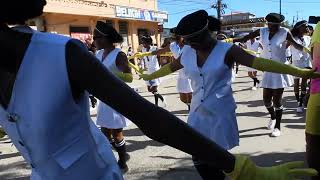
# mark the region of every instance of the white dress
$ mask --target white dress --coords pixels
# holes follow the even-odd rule
[[[97,125],[111,129],[120,129],[128,126],[131,122],[125,117],[113,109],[111,107],[100,101],[99,102],[97,114]],[[96,57],[112,72],[120,72],[116,65],[116,58],[119,52],[121,52],[121,49],[117,48],[114,49],[114,50],[110,52],[104,60],[102,60],[102,58],[104,50],[101,50],[97,52]]]
[[[145,66],[147,69],[146,74],[151,74],[156,71],[160,69],[159,63],[156,55],[152,55],[154,56],[147,56],[143,57],[143,61]],[[149,81],[145,81],[147,86],[159,86],[160,84],[160,78],[156,79],[154,79]],[[149,52],[156,51],[157,49],[157,47],[155,46],[151,46],[149,50],[149,51],[145,48],[142,48],[142,52]]]
[[[310,54],[299,50],[295,48],[291,44],[290,48],[292,56],[292,61],[294,66],[301,68],[305,68],[310,67],[308,68],[312,67],[311,58]],[[297,37],[294,37],[295,41],[305,47],[309,47],[309,46],[311,42],[309,36],[305,36],[304,35],[303,40]]]
[[[259,49],[260,43],[260,42],[256,40],[252,43],[251,44],[251,40],[248,40],[246,43],[246,45],[247,49],[252,51],[259,52],[260,48]],[[256,69],[249,67],[247,68],[248,72],[258,71]],[[260,55],[255,55],[258,56]]]
[[[227,150],[239,145],[239,136],[235,110],[236,106],[232,93],[231,82],[232,74],[232,70],[229,66],[225,64],[225,56],[227,52],[232,46],[232,44],[222,42],[218,42],[217,44],[210,54],[202,67],[198,67],[197,62],[197,58],[195,50],[191,48],[186,48],[181,56],[181,63],[184,67],[186,76],[191,79],[191,82],[193,90],[193,100],[192,98],[190,113],[188,119],[188,124],[203,135],[212,140]]]
[[[269,40],[269,30],[266,26],[266,28],[262,28],[260,29],[261,45],[264,47],[260,56],[267,59],[274,61],[280,62],[285,64],[289,64],[286,59],[286,42],[287,34],[289,31],[288,29],[281,27],[280,28],[278,32],[273,36],[271,40]],[[261,88],[277,89],[289,87],[293,85],[293,78],[291,75],[274,73],[268,72],[264,72],[263,77],[261,84]]]
[[[177,84],[177,91],[180,93],[192,93],[193,91],[191,85],[191,80],[188,78],[186,76],[183,68],[178,71]],[[183,45],[185,46],[181,49],[177,43],[176,42],[172,42],[170,45],[170,49],[173,54],[174,58],[177,59],[178,59],[183,52],[183,49],[186,47],[188,47],[188,45]]]

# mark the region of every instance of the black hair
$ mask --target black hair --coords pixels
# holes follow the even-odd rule
[[[306,24],[304,25],[307,25],[307,21],[303,20],[304,21],[300,21],[295,24],[291,31],[291,33],[293,36],[294,37],[298,36],[300,32],[299,33],[299,29],[302,25]]]
[[[313,31],[314,30],[313,26],[309,25],[308,26],[309,30]]]
[[[141,41],[144,43],[149,44],[151,45],[153,41],[151,37],[152,36],[146,35],[145,35],[141,37]]]
[[[123,38],[114,28],[114,27],[109,24],[106,23],[101,21],[98,21],[96,26],[96,30],[112,43],[119,43],[123,42]]]
[[[10,0],[9,1],[5,1],[1,6],[0,11],[0,24],[15,24],[27,21],[29,19],[31,19],[39,16],[43,13],[43,9],[46,4],[46,0],[22,0],[18,1]]]
[[[292,28],[291,31],[292,36],[295,37],[299,35],[299,29],[297,28]]]
[[[170,44],[171,42],[170,43],[170,38],[165,38],[163,44],[162,43],[161,47],[164,48]]]

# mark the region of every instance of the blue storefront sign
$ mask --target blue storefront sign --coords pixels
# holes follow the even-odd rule
[[[125,7],[121,6],[117,6],[116,5],[115,10],[116,17],[127,18],[132,19],[136,19],[148,21],[165,22],[169,21],[168,20],[168,16],[166,12],[155,11],[139,9],[135,8]]]

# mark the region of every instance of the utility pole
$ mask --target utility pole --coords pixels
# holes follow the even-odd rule
[[[221,19],[221,11],[222,7],[221,9],[222,1],[223,0],[218,0],[217,3],[217,16],[220,21]]]
[[[222,0],[217,0],[217,3],[212,5],[211,7],[217,10],[217,16],[220,21],[223,13],[224,15],[224,9],[227,8],[227,5],[223,3],[222,4]]]
[[[295,16],[293,16],[293,20],[292,25],[293,27],[295,23]]]
[[[282,13],[282,0],[279,0],[280,6],[280,16]]]

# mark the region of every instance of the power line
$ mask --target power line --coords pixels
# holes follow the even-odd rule
[[[320,2],[318,1],[319,2],[311,1],[282,1],[282,3],[293,4],[319,4]],[[263,0],[267,2],[272,2],[276,3],[280,2],[277,0]]]
[[[174,1],[171,0],[167,1],[158,1],[159,4],[163,4],[175,2],[179,2],[183,3],[187,2],[196,3],[206,3],[204,1],[200,0],[201,1],[193,0],[176,0]],[[207,3],[210,3],[210,1],[208,0]]]
[[[200,5],[209,5],[209,3],[200,2],[198,3],[192,3],[194,2],[190,3],[192,2],[182,3],[184,4],[177,2],[172,2],[169,4],[170,3],[166,4],[160,4],[160,6],[172,6],[176,5],[181,6],[194,6],[195,4]]]
[[[194,9],[190,9],[178,12],[170,13],[167,15],[172,15],[179,14],[192,11],[199,10],[203,8],[192,8]],[[203,10],[207,10],[212,8],[210,7],[206,9]]]

